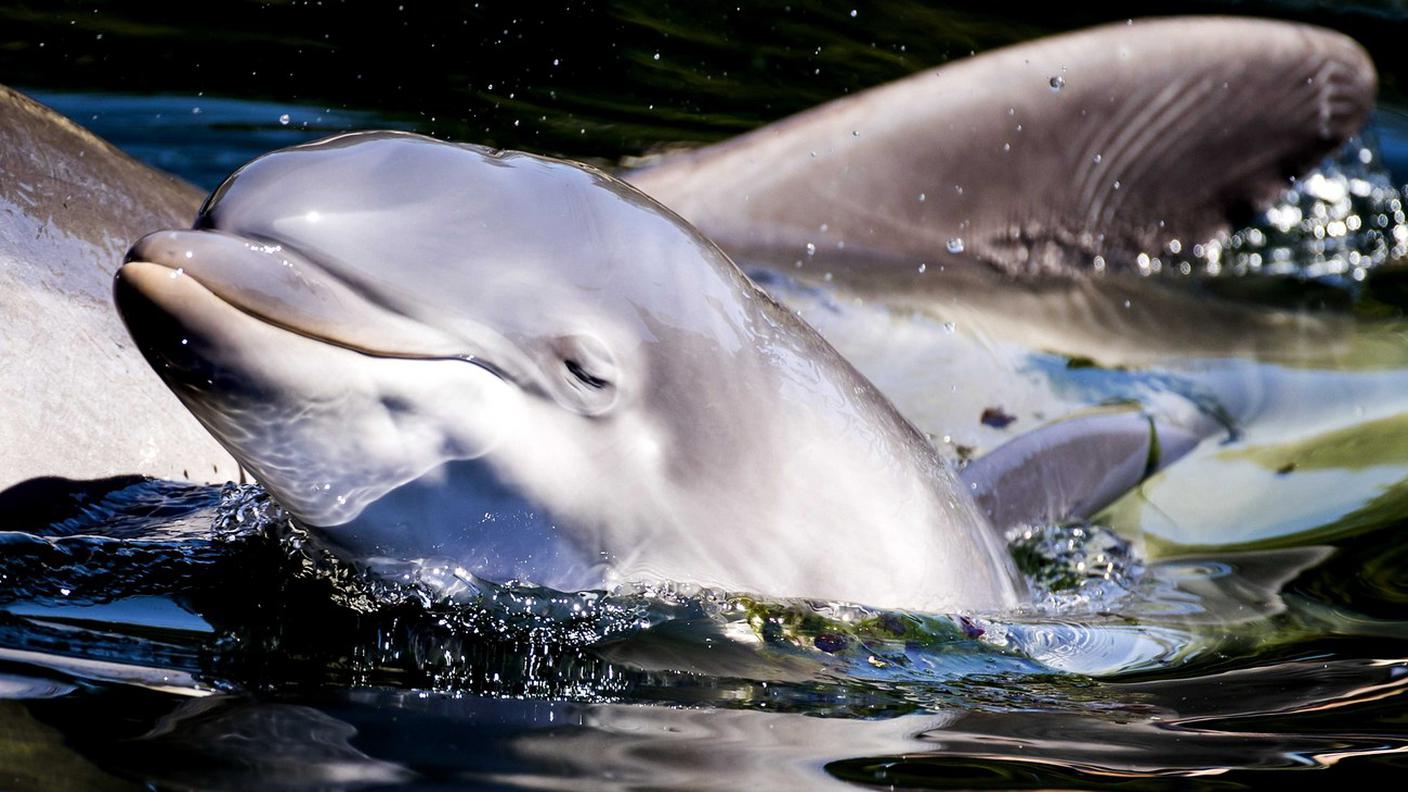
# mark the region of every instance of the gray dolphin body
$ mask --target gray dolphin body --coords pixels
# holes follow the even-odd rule
[[[111,279],[122,251],[151,228],[185,222],[200,203],[195,189],[145,167],[50,110],[7,88],[0,89],[0,302],[0,491],[33,478],[52,476],[87,479],[133,474],[220,482],[239,477],[236,463],[156,381],[110,308]]]
[[[277,152],[245,166],[211,197],[192,232],[156,232],[135,245],[115,284],[118,307],[144,354],[195,415],[298,518],[359,559],[446,558],[490,580],[520,579],[562,590],[609,587],[629,581],[681,581],[739,591],[836,599],[927,610],[1004,608],[1017,602],[1017,589],[1002,545],[926,440],[810,328],[752,284],[711,242],[649,198],[604,174],[564,162],[393,133],[362,133]]]
[[[936,313],[989,337],[1089,356],[1108,363],[1141,364],[1175,354],[1255,354],[1285,347],[1288,333],[1333,338],[1335,324],[1278,312],[1259,312],[1151,279],[1092,276],[1137,273],[1140,254],[1170,262],[1249,218],[1361,127],[1373,106],[1377,82],[1371,60],[1352,39],[1320,28],[1262,20],[1211,17],[1158,19],[1115,24],[995,50],[841,99],[722,143],[674,155],[624,177],[701,229],[747,270],[765,269],[817,280],[901,307]]]

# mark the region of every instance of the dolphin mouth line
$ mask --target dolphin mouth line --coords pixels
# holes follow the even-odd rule
[[[140,262],[159,267],[172,273],[172,277],[186,277],[212,298],[255,321],[328,346],[352,352],[376,359],[422,361],[456,361],[472,364],[508,383],[520,384],[503,369],[489,360],[473,355],[425,355],[410,353],[395,353],[371,349],[349,342],[317,334],[259,312],[226,298],[181,267],[174,267],[164,263],[140,258],[131,258],[122,265]],[[166,308],[156,303],[162,311]]]

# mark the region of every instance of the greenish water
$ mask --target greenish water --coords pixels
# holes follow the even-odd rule
[[[1085,526],[1048,526],[1014,537],[1014,550],[1037,590],[1036,605],[1017,614],[893,614],[838,603],[769,602],[729,593],[663,590],[575,596],[473,583],[446,598],[423,586],[366,580],[321,554],[255,487],[213,488],[133,481],[50,495],[51,509],[0,516],[0,782],[11,789],[642,788],[1174,788],[1196,781],[1212,788],[1373,778],[1402,769],[1408,746],[1408,545],[1402,537],[1408,515],[1408,328],[1401,271],[1388,264],[1356,283],[1333,277],[1276,283],[1277,299],[1334,302],[1356,325],[1338,349],[1293,349],[1274,361],[1213,361],[1199,376],[1265,376],[1288,395],[1256,433],[1203,448]],[[788,113],[977,50],[1121,17],[1126,7],[1016,9],[976,3],[669,5],[333,4],[312,3],[6,4],[0,7],[0,81],[18,85],[142,159],[207,187],[257,153],[339,130],[387,126],[613,164],[661,147],[722,139]],[[1140,13],[1228,11],[1306,19],[1348,31],[1372,50],[1384,78],[1383,106],[1368,141],[1384,194],[1362,213],[1388,212],[1408,174],[1408,127],[1397,113],[1408,10],[1397,3],[1152,3]],[[1040,376],[1068,406],[1153,396],[1170,387],[1160,372],[1110,370],[1035,350],[1019,350],[1020,377]],[[897,362],[876,348],[943,337],[944,327],[901,316],[873,343],[857,330],[847,354],[925,394],[934,365],[922,355]],[[775,283],[778,294],[837,333],[874,318],[858,309],[834,309],[832,293]],[[1313,272],[1303,229],[1279,241]],[[955,428],[947,448],[984,441],[976,425]],[[1270,300],[1268,280],[1227,284]],[[1012,406],[1020,429],[1034,417]]]

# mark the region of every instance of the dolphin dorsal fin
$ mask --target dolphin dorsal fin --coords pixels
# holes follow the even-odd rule
[[[1136,257],[1208,240],[1270,201],[1297,176],[1356,133],[1372,107],[1377,85],[1372,62],[1358,45],[1338,33],[1290,23],[1231,18],[1172,18],[1105,26],[984,53],[840,99],[719,144],[663,158],[657,165],[626,174],[627,179],[693,223],[741,262],[789,267],[802,260],[829,267],[844,259],[896,259],[908,267],[956,252],[1013,274],[1086,268],[1100,255],[1112,269],[1133,267]]]
[[[983,512],[998,531],[1021,525],[1042,525],[1090,517],[1154,473],[1192,450],[1203,439],[1201,434],[1131,409],[1089,414],[1061,420],[1019,436],[972,462],[958,474]]]

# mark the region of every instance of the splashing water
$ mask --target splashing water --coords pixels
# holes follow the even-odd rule
[[[1355,139],[1292,187],[1249,226],[1224,237],[1192,245],[1173,240],[1161,255],[1173,270],[1186,274],[1233,275],[1267,274],[1353,283],[1363,280],[1371,269],[1408,255],[1408,220],[1405,216],[1402,190],[1395,186],[1372,140]],[[1139,271],[1148,275],[1150,256],[1144,253]]]
[[[925,614],[879,610],[849,603],[777,600],[682,585],[631,586],[612,592],[558,593],[520,584],[491,584],[451,565],[410,561],[372,573],[340,559],[297,525],[256,485],[226,485],[220,489],[146,480],[103,496],[75,516],[35,533],[8,532],[0,569],[9,621],[0,630],[0,647],[45,652],[74,647],[126,663],[188,674],[192,685],[261,690],[316,679],[354,686],[372,684],[599,701],[639,695],[640,686],[685,684],[677,674],[704,675],[710,688],[733,680],[832,679],[864,688],[917,681],[940,686],[923,695],[993,696],[983,679],[1063,673],[1106,674],[1167,665],[1213,639],[1175,618],[1142,625],[1112,611],[1139,612],[1135,600],[1161,591],[1126,542],[1099,526],[1082,524],[1025,529],[1012,535],[1012,550],[1034,593],[1032,605],[1015,615]],[[141,637],[142,622],[123,615],[159,600],[186,615],[168,620],[166,640],[155,647]],[[104,624],[90,644],[53,624]],[[1188,597],[1180,594],[1144,610],[1167,614]]]

